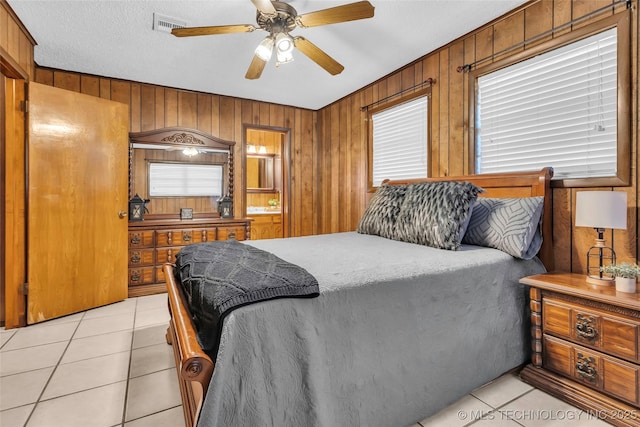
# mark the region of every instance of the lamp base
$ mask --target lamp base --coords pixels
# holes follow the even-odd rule
[[[591,284],[602,286],[612,286],[616,283],[615,282],[613,278],[608,278],[604,277],[602,278],[598,277],[594,277],[590,275],[588,275],[586,281]]]

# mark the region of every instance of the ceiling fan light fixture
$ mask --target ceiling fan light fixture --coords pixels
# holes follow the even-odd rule
[[[254,54],[264,61],[269,61],[272,55],[274,44],[274,39],[270,36],[264,39],[257,47]]]
[[[275,43],[277,57],[277,61],[276,66],[293,61],[293,51],[295,46],[294,41],[292,37],[285,33],[280,33],[276,36]]]

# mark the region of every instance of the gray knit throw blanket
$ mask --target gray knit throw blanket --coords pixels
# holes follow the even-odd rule
[[[233,240],[193,244],[185,247],[177,254],[175,271],[176,277],[181,284],[197,331],[199,344],[215,363],[224,316],[232,310],[247,304],[279,298],[290,297],[315,297],[319,295],[318,281],[304,269],[281,259],[270,253]]]

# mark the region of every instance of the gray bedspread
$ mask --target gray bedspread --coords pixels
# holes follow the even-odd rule
[[[545,271],[538,259],[528,261],[518,260],[497,250],[463,245],[460,251],[453,252],[356,233],[337,234],[247,242],[304,268],[317,278],[321,295],[314,299],[286,299],[263,302],[239,308],[226,316],[214,372],[198,425],[202,427],[356,427],[405,427],[432,414],[483,384],[526,361],[529,353],[529,338],[525,288],[517,282],[520,277]]]

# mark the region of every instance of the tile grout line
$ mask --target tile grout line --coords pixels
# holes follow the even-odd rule
[[[129,393],[130,377],[131,373],[132,361],[132,357],[135,334],[135,329],[138,305],[138,298],[136,297],[132,329],[131,340],[129,351],[129,361],[126,380],[124,400],[123,405],[122,412],[122,416],[120,426],[125,427],[127,407]]]
[[[68,349],[70,345],[74,335],[76,334],[79,327],[86,313],[86,310],[82,315],[68,341],[55,366],[35,402],[33,407],[25,421],[24,426],[26,427],[31,419],[42,398],[54,375],[60,365],[60,363]]]

